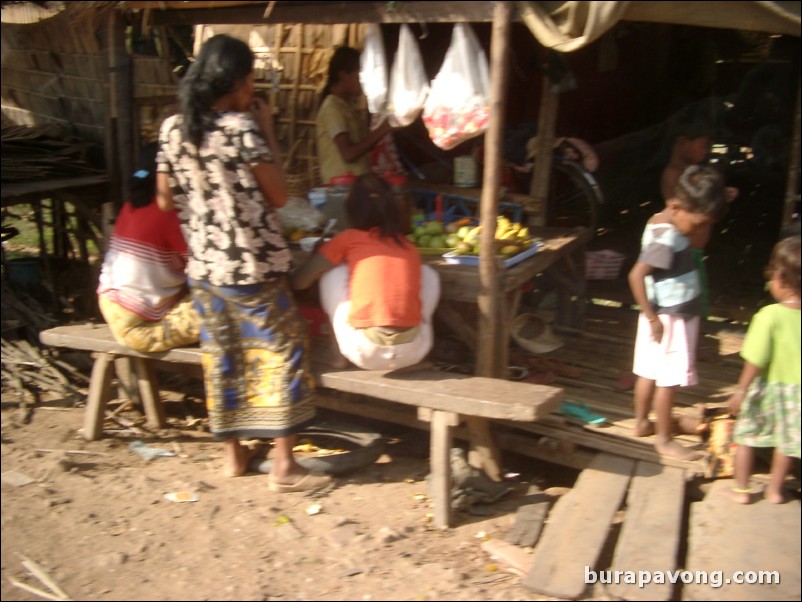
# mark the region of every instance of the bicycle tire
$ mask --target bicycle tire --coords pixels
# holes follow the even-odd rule
[[[589,228],[595,233],[599,216],[599,206],[603,201],[603,195],[597,182],[592,175],[574,162],[566,161],[554,165],[549,186],[549,195],[547,203],[547,226],[569,228],[581,226]]]

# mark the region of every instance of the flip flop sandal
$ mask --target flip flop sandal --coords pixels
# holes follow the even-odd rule
[[[578,419],[586,424],[598,425],[606,422],[606,417],[596,414],[589,410],[583,402],[572,400],[564,400],[560,406],[560,412],[567,417],[577,418]]]

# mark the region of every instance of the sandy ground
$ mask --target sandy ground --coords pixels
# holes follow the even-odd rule
[[[454,529],[439,531],[430,526],[431,505],[426,486],[428,442],[424,432],[381,423],[386,441],[385,452],[375,463],[337,478],[335,488],[316,494],[268,492],[266,474],[227,479],[222,472],[222,446],[202,430],[203,419],[187,419],[187,402],[166,405],[181,408],[181,418],[170,419],[173,427],[157,433],[116,432],[97,442],[85,442],[80,436],[83,408],[59,408],[59,400],[45,401],[26,418],[17,407],[12,393],[2,393],[2,600],[40,600],[44,598],[15,586],[12,579],[46,591],[42,582],[29,571],[28,559],[35,562],[74,600],[533,600],[544,599],[521,585],[521,576],[481,549],[488,540],[503,540],[531,483],[558,495],[575,480],[575,472],[523,459],[509,470],[519,471],[513,492],[484,508],[488,516],[458,512]],[[146,461],[128,448],[135,440],[176,454]],[[187,491],[198,497],[196,502],[172,502],[165,495]],[[120,414],[133,422],[140,415],[133,411]]]

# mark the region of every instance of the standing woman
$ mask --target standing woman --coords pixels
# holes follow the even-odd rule
[[[349,172],[356,176],[368,173],[371,168],[369,151],[381,141],[392,129],[388,121],[384,119],[377,128],[369,132],[366,121],[352,103],[363,94],[360,79],[360,52],[352,47],[342,46],[336,49],[330,61],[327,82],[323,92],[323,99],[316,118],[315,132],[322,182],[327,184],[332,178]]]
[[[308,359],[306,327],[285,281],[292,262],[276,211],[288,201],[284,173],[277,161],[277,149],[270,106],[254,96],[253,54],[246,43],[224,34],[209,38],[179,86],[180,114],[167,118],[161,127],[156,198],[164,211],[177,206],[189,249],[188,274],[192,293],[202,321],[201,342],[207,405],[211,432],[225,443],[225,472],[233,477],[245,474],[251,454],[239,441],[244,438],[274,438],[276,456],[268,482],[271,491],[299,491],[324,487],[331,478],[311,474],[294,459],[295,433],[311,421],[315,412],[310,400],[313,389]]]

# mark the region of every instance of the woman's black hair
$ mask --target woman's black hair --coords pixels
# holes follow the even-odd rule
[[[253,70],[254,56],[248,45],[239,39],[220,33],[204,43],[196,59],[179,84],[178,97],[183,118],[182,133],[184,140],[190,142],[196,147],[200,146],[213,121],[212,106],[217,100],[233,91]]]
[[[134,208],[139,208],[144,207],[151,203],[155,197],[156,187],[156,159],[159,146],[157,142],[152,142],[139,150],[139,156],[136,170],[131,177],[129,201]]]
[[[404,244],[405,235],[410,232],[410,224],[409,213],[405,209],[403,197],[395,194],[388,183],[373,173],[368,173],[358,177],[352,185],[346,200],[345,207],[347,216],[352,228],[363,230],[369,230],[373,228],[378,228],[380,237],[387,237],[391,238],[400,245]]]
[[[360,69],[360,52],[352,47],[344,46],[340,46],[334,52],[330,61],[329,66],[327,80],[321,97],[324,98],[330,94],[332,86],[338,82],[341,72],[352,73]]]

